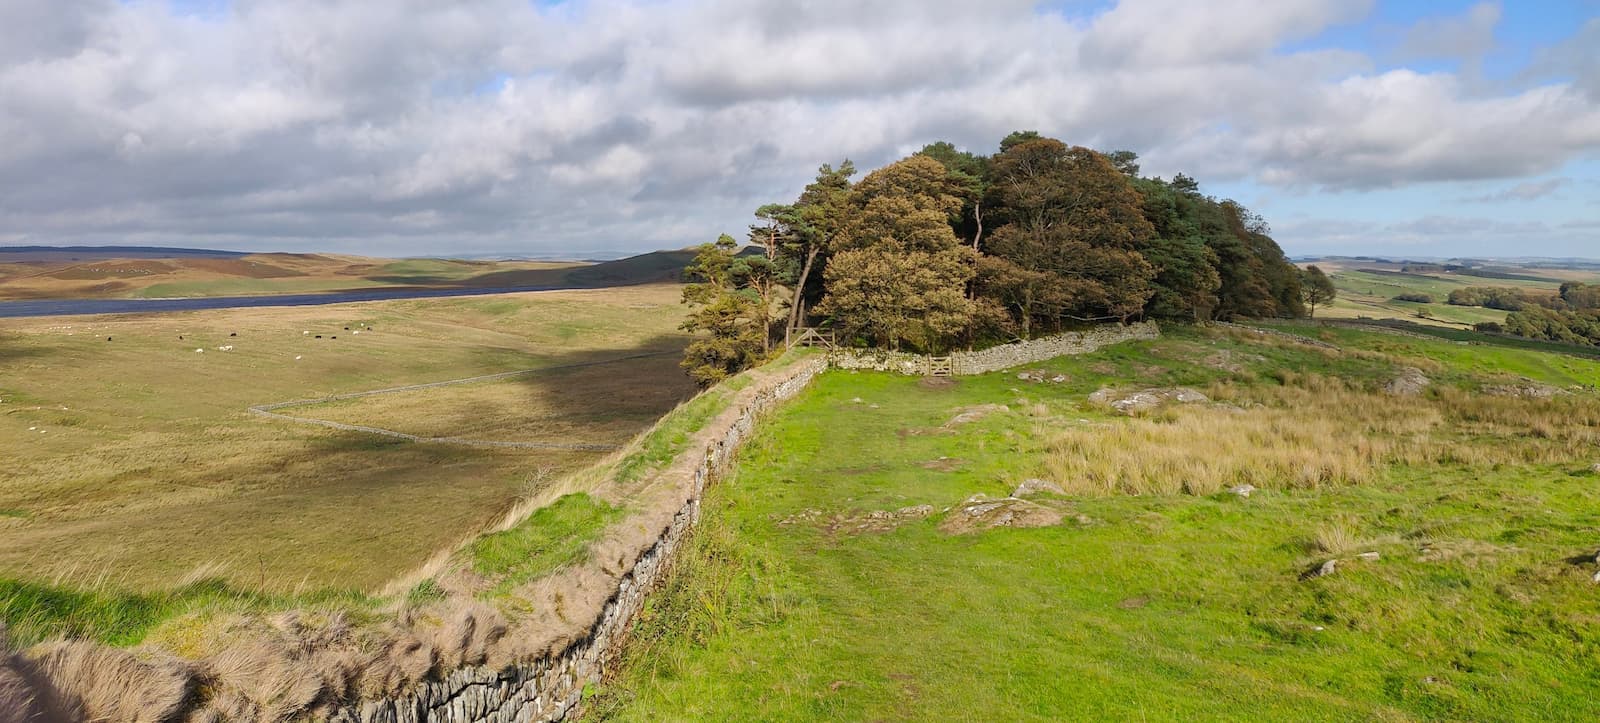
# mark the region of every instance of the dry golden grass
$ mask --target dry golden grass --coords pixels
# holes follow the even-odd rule
[[[1221,383],[1206,390],[1216,404],[1165,408],[1151,415],[1093,427],[1040,432],[1050,440],[1044,462],[1048,474],[1071,494],[1212,494],[1244,483],[1263,488],[1306,488],[1367,482],[1386,465],[1552,463],[1570,461],[1582,448],[1600,444],[1600,401],[1584,396],[1532,399],[1486,396],[1447,386],[1425,397],[1394,397],[1339,378],[1285,371],[1277,375],[1284,385],[1244,387]]]
[[[535,485],[601,460],[604,452],[498,449],[419,444],[262,418],[244,412],[246,406],[623,356],[680,345],[678,286],[659,286],[338,305],[144,315],[0,320],[0,521],[0,576],[116,590],[166,588],[199,567],[246,589],[280,592],[334,585],[372,589],[497,520]],[[669,356],[620,365],[440,389],[419,397],[374,398],[351,419],[372,426],[411,426],[430,433],[553,442],[622,443],[694,390]],[[372,324],[372,333],[346,334],[360,324]]]

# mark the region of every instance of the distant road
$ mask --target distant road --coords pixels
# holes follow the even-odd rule
[[[151,299],[72,299],[0,301],[0,318],[56,316],[67,315],[145,313],[255,307],[308,306],[370,301],[502,294],[521,292],[592,288],[573,285],[543,285],[539,286],[434,289],[381,289],[318,293],[222,297]]]

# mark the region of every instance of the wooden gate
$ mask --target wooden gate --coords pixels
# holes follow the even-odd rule
[[[835,345],[835,336],[833,331],[821,331],[813,327],[807,327],[800,330],[800,335],[794,340],[793,344],[798,346],[813,347],[819,347],[827,349],[833,349]]]

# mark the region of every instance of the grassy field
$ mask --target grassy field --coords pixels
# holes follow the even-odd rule
[[[884,374],[831,372],[758,430],[731,477],[711,489],[685,562],[644,614],[621,674],[599,690],[589,716],[607,720],[1037,720],[1092,719],[1479,720],[1590,719],[1600,714],[1600,629],[1594,625],[1600,453],[1600,361],[1531,350],[1303,326],[1297,330],[1341,347],[1336,351],[1239,333],[1172,328],[1164,338],[1036,365],[1053,384],[1000,373],[939,384]],[[1051,479],[1068,492],[1036,499],[1066,515],[1063,524],[954,534],[943,531],[958,503],[976,493],[1002,497],[1029,476]],[[1188,384],[1216,400],[1125,417],[1086,400],[1107,385],[1125,389]],[[1433,385],[1414,398],[1379,391],[1405,367],[1422,369]],[[871,513],[931,504],[933,515],[862,526]],[[1580,390],[1544,398],[1496,395],[1507,386]],[[1246,499],[1226,490],[1240,481],[1260,488]],[[959,424],[958,417],[979,408],[988,415]],[[1339,560],[1331,575],[1313,576],[1328,560]]]
[[[676,285],[290,308],[227,310],[175,314],[0,320],[0,534],[0,576],[13,584],[56,583],[71,589],[159,596],[127,603],[138,609],[183,604],[184,581],[219,580],[264,597],[315,589],[371,590],[469,535],[556,476],[594,462],[605,452],[482,448],[417,443],[254,416],[245,410],[255,405],[528,369],[546,370],[499,380],[293,408],[293,413],[424,434],[529,442],[621,443],[694,392],[671,354],[683,345]],[[613,363],[592,364],[652,352],[668,353]]]
[[[1455,306],[1446,303],[1451,291],[1468,287],[1513,287],[1542,292],[1555,293],[1564,281],[1600,282],[1594,272],[1586,270],[1537,268],[1525,269],[1517,268],[1507,269],[1506,273],[1520,278],[1501,279],[1450,272],[1402,272],[1399,264],[1348,259],[1337,259],[1316,262],[1332,278],[1340,296],[1332,305],[1317,310],[1320,318],[1406,319],[1415,323],[1451,328],[1469,328],[1478,322],[1504,322],[1506,312],[1479,307]],[[1432,303],[1400,301],[1395,298],[1404,294],[1424,294],[1433,298]]]

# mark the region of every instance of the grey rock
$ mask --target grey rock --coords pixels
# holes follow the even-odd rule
[[[1406,367],[1393,379],[1384,388],[1385,393],[1395,396],[1418,396],[1431,385],[1431,381],[1421,370],[1414,367]]]
[[[1151,410],[1170,402],[1185,404],[1203,403],[1210,401],[1206,395],[1194,389],[1180,388],[1156,388],[1124,393],[1108,388],[1103,388],[1090,395],[1089,399],[1091,403],[1107,406],[1120,413],[1131,415]]]
[[[1067,494],[1062,487],[1053,482],[1037,478],[1029,478],[1020,483],[1016,489],[1012,492],[1012,496],[1019,498],[1036,494],[1047,493],[1064,496]]]
[[[1337,570],[1338,564],[1338,559],[1329,559],[1316,568],[1304,573],[1301,577],[1302,580],[1308,580],[1327,576],[1332,574]]]

